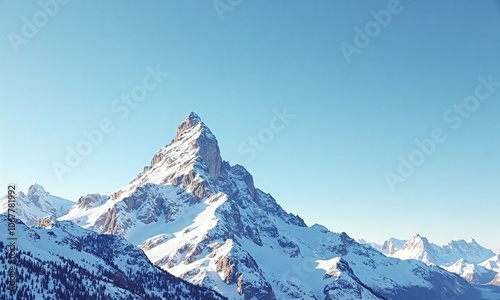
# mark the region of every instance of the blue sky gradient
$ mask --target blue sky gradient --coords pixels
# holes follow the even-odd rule
[[[500,7],[493,1],[456,1],[452,2],[388,1],[232,1],[219,0],[232,10],[218,11],[212,1],[72,1],[52,7],[53,16],[43,19],[43,3],[60,3],[43,0],[39,1],[0,1],[0,99],[2,106],[0,141],[0,183],[16,182],[23,191],[36,181],[52,194],[75,200],[88,193],[108,194],[129,182],[150,160],[153,154],[175,136],[176,126],[194,110],[217,136],[223,159],[243,165],[254,175],[256,186],[272,194],[285,209],[303,217],[309,225],[320,223],[337,232],[345,231],[351,236],[379,242],[391,236],[406,238],[419,233],[438,243],[471,236],[487,247],[500,252],[497,230],[500,226],[500,86],[480,87],[483,98],[455,130],[458,115],[453,106],[463,104],[467,96],[475,96],[481,77],[500,83]],[[384,175],[390,172],[396,175],[401,156],[407,159],[416,149],[415,140],[429,139],[438,127],[446,137],[412,174],[391,188]],[[81,132],[97,129],[102,119],[109,120],[112,128],[80,163],[60,179],[53,168],[54,162],[64,163],[68,147],[74,148],[87,137]],[[169,74],[125,115],[116,111],[116,102],[142,84],[149,67]],[[370,38],[368,44],[346,59],[340,45],[346,43],[355,47],[356,27],[362,31],[375,20],[372,11],[377,14],[391,6],[398,6],[398,12]],[[283,108],[295,116],[250,158],[248,136],[259,136]],[[24,30],[28,23],[38,22],[37,34]],[[451,109],[447,120],[442,116]]]

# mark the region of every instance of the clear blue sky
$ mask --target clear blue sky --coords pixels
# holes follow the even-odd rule
[[[348,62],[340,46],[343,42],[355,46],[355,27],[364,29],[376,18],[369,12],[387,9],[390,1],[243,1],[228,11],[217,11],[211,1],[69,1],[48,18],[37,1],[0,1],[0,96],[2,116],[0,120],[0,183],[17,182],[22,191],[36,181],[53,194],[75,200],[81,195],[96,192],[106,194],[128,183],[150,160],[153,154],[175,136],[176,126],[192,111],[196,111],[218,138],[223,158],[233,164],[242,164],[253,174],[257,186],[273,195],[284,208],[303,217],[309,225],[320,223],[337,232],[345,231],[353,237],[379,241],[392,236],[406,239],[418,232],[437,243],[472,236],[483,244],[499,252],[500,204],[500,86],[485,98],[486,87],[480,89],[482,100],[456,130],[458,113],[451,112],[445,120],[443,114],[476,93],[480,75],[500,82],[500,7],[493,1],[437,1],[430,3],[419,1],[401,1],[389,20]],[[391,191],[383,174],[397,171],[400,155],[407,157],[417,148],[414,139],[429,139],[436,128],[441,128],[447,138],[413,173]],[[53,169],[53,161],[64,163],[68,146],[74,148],[85,138],[81,131],[96,129],[102,119],[109,119],[114,127],[80,164],[59,180]],[[142,83],[149,67],[157,67],[170,74],[125,116],[112,109],[113,103]],[[264,132],[275,115],[273,111],[284,107],[296,117],[251,159],[239,147],[251,136]],[[39,25],[25,25],[23,18]]]

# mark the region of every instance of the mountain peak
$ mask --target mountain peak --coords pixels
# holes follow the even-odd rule
[[[130,184],[127,188],[127,192],[146,183],[150,183],[162,185],[166,184],[181,185],[200,198],[208,196],[213,189],[213,186],[225,172],[222,162],[217,140],[210,130],[196,113],[191,112],[185,120],[178,126],[175,138],[168,144],[155,153],[149,165],[144,168]],[[111,198],[115,199],[126,190],[120,190],[112,194]]]
[[[406,242],[403,248],[407,249],[408,248],[415,249],[428,250],[432,249],[431,245],[427,238],[423,237],[419,234],[415,234],[411,239]]]
[[[176,136],[174,140],[174,144],[182,145],[189,144],[197,150],[196,155],[200,157],[208,168],[208,172],[211,178],[216,181],[220,175],[222,164],[222,159],[220,155],[217,139],[196,113],[192,112],[189,115],[178,127]],[[183,147],[178,146],[180,150]]]
[[[455,264],[458,265],[464,265],[468,264],[468,261],[464,258],[459,258],[461,259],[457,260]]]
[[[175,141],[179,141],[186,138],[192,137],[192,135],[199,134],[197,138],[202,137],[215,140],[217,140],[210,130],[203,122],[199,116],[195,112],[191,112],[185,120],[178,126]]]
[[[194,112],[190,112],[190,113],[187,119],[193,120],[197,120],[201,121],[200,117]]]
[[[421,236],[421,235],[417,233],[418,234],[416,234],[409,240],[412,241],[421,241],[426,242],[427,240],[426,238]]]
[[[31,185],[28,190],[28,196],[34,195],[37,194],[48,194],[41,185],[34,183],[36,184]]]
[[[181,125],[184,124],[188,125],[188,127],[194,127],[199,124],[204,124],[199,116],[199,115],[194,112],[190,112],[190,113],[188,116]]]
[[[475,238],[470,237],[465,241],[469,244],[473,244],[474,242],[474,244],[478,242],[474,239]]]

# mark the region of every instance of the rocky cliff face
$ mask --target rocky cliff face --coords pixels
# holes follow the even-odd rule
[[[185,121],[180,125],[179,125],[174,143],[178,142],[182,143],[185,139],[189,139],[193,131],[200,131],[199,135],[191,145],[201,159],[200,164],[206,166],[211,180],[217,182],[221,175],[222,159],[220,155],[220,150],[218,146],[218,143],[215,137],[208,128],[195,113],[191,113]]]
[[[88,194],[90,195],[83,196],[78,199],[77,204],[79,208],[84,210],[92,207],[100,205],[107,201],[109,198],[109,196],[97,194]]]

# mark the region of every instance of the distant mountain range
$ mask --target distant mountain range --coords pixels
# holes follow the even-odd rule
[[[60,287],[59,295],[65,295],[69,288],[62,275],[66,272],[83,283],[73,285],[77,292],[88,293],[89,297],[105,290],[108,299],[217,299],[224,297],[231,299],[428,299],[487,299],[466,280],[431,263],[385,256],[380,250],[391,256],[407,253],[434,259],[429,248],[413,239],[401,245],[401,241],[392,239],[378,249],[355,241],[345,233],[335,233],[320,225],[309,226],[298,216],[286,212],[271,195],[255,187],[252,175],[241,165],[232,165],[221,158],[217,140],[210,130],[195,113],[191,113],[179,126],[174,140],[156,153],[146,167],[129,183],[109,195],[90,194],[82,197],[70,207],[67,200],[52,196],[37,185],[31,187],[27,195],[20,194],[19,217],[25,223],[36,227],[18,225],[28,248],[21,247],[24,273],[33,273],[17,292],[23,297],[39,298],[42,289]],[[0,212],[4,211],[6,199],[0,200]],[[194,294],[180,297],[175,293]],[[423,248],[426,255],[413,248]],[[446,258],[456,257],[451,252]],[[475,256],[486,255],[486,251]]]
[[[440,246],[429,242],[428,239],[417,234],[409,240],[388,239],[382,246],[375,243],[368,243],[362,239],[361,242],[371,246],[388,256],[405,260],[412,259],[418,260],[430,265],[436,265],[442,267],[448,271],[459,275],[471,283],[485,285],[493,285],[500,286],[500,255],[495,253],[491,250],[483,247],[477,241],[472,238],[466,240],[450,241],[448,244]]]

